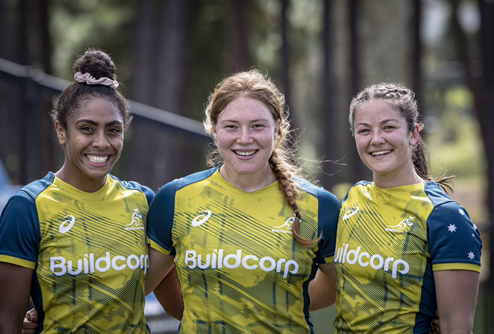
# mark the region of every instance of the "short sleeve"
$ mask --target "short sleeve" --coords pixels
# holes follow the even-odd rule
[[[0,261],[17,265],[31,269],[34,269],[36,265],[39,246],[40,236],[39,221],[35,202],[33,198],[23,191],[18,191],[7,203],[0,217]]]
[[[175,196],[178,183],[176,179],[161,188],[156,194],[151,204],[148,214],[147,222],[148,232],[148,236],[150,240],[150,246],[160,252],[167,255],[175,255],[175,250],[173,246],[172,234],[175,206]]]
[[[480,272],[480,263],[482,243],[479,229],[472,222],[466,210],[453,200],[440,205],[435,208],[429,217],[428,222],[428,234],[431,258],[434,271],[439,270],[467,270]]]
[[[334,257],[336,242],[337,227],[339,214],[341,208],[341,204],[335,196],[329,192],[321,188],[321,191],[319,195],[319,228],[322,233],[322,238],[319,243],[318,262],[323,264],[334,262]]]

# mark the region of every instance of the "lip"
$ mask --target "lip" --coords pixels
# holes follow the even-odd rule
[[[236,156],[241,159],[247,159],[251,158],[257,154],[259,150],[260,149],[251,149],[247,150],[247,149],[238,150],[232,149],[232,151],[235,155]],[[251,153],[252,151],[252,155],[247,153]],[[244,154],[248,154],[249,155],[242,155]],[[243,154],[239,154],[239,153],[243,153]]]
[[[99,167],[104,167],[110,164],[111,161],[113,156],[112,154],[84,154],[84,157],[87,162],[92,166]],[[106,161],[100,163],[98,162],[91,161],[88,156],[99,158],[100,157],[107,157]]]
[[[385,157],[390,155],[393,151],[392,149],[383,149],[374,151],[368,153],[371,157],[376,158],[380,158]],[[382,154],[374,155],[376,153],[380,153],[383,152]]]

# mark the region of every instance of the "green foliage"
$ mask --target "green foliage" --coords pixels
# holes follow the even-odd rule
[[[475,180],[482,179],[485,168],[484,148],[479,133],[479,126],[477,121],[472,115],[470,109],[472,105],[472,99],[469,91],[462,87],[453,87],[445,92],[444,97],[444,110],[438,117],[431,120],[426,136],[430,152],[432,170],[434,174],[441,174],[444,170],[448,174],[453,174],[462,179]]]

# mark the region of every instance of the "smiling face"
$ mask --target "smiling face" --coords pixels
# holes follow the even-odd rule
[[[373,171],[375,184],[385,188],[418,183],[422,181],[415,171],[412,159],[412,151],[419,138],[419,127],[417,124],[412,131],[408,131],[406,120],[392,104],[383,100],[371,100],[361,104],[355,112],[354,119],[354,130],[357,149],[360,157],[368,168]]]
[[[247,191],[254,191],[266,186],[275,181],[275,179],[268,161],[274,149],[280,124],[279,120],[275,120],[267,106],[261,102],[251,98],[240,96],[233,100],[219,115],[217,123],[214,128],[214,137],[224,162],[220,172],[227,181],[238,188]]]
[[[63,128],[59,122],[56,123],[57,135],[60,143],[65,149],[65,165],[55,174],[62,180],[83,191],[92,192],[99,190],[105,184],[106,176],[111,170],[120,156],[123,147],[124,133],[124,128],[122,114],[116,106],[103,98],[92,98],[81,105],[77,111],[67,116],[67,127]]]

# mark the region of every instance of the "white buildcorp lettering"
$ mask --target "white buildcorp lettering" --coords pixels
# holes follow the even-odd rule
[[[223,249],[214,249],[212,254],[202,255],[193,250],[186,251],[185,260],[185,264],[191,269],[197,268],[204,269],[210,268],[215,269],[220,269],[224,267],[230,269],[234,269],[240,266],[249,270],[254,270],[259,268],[266,272],[275,271],[279,273],[283,272],[283,277],[286,278],[289,273],[294,274],[298,273],[299,267],[298,263],[293,260],[280,259],[276,261],[276,260],[270,257],[263,257],[259,259],[256,255],[248,255],[242,256],[242,250],[237,250],[236,254],[229,254],[225,256]]]
[[[133,270],[138,269],[144,270],[145,274],[149,266],[149,258],[147,254],[135,255],[133,254],[126,257],[118,255],[112,258],[110,252],[106,252],[106,256],[94,259],[94,253],[84,254],[84,258],[76,261],[76,269],[74,269],[74,264],[72,260],[67,261],[64,257],[59,256],[50,258],[50,266],[51,272],[57,276],[61,276],[67,273],[71,275],[77,275],[81,273],[87,274],[97,272],[106,272],[111,268],[115,270],[120,271],[127,267]]]
[[[361,267],[365,267],[369,265],[376,270],[382,269],[387,273],[391,267],[392,277],[396,278],[398,272],[403,275],[409,273],[409,264],[405,261],[401,259],[395,260],[392,256],[385,259],[380,255],[376,254],[372,255],[364,251],[361,252],[361,246],[359,246],[355,249],[348,250],[349,246],[348,244],[343,244],[342,247],[338,248],[336,254],[335,263],[346,263],[352,265],[358,263]]]

